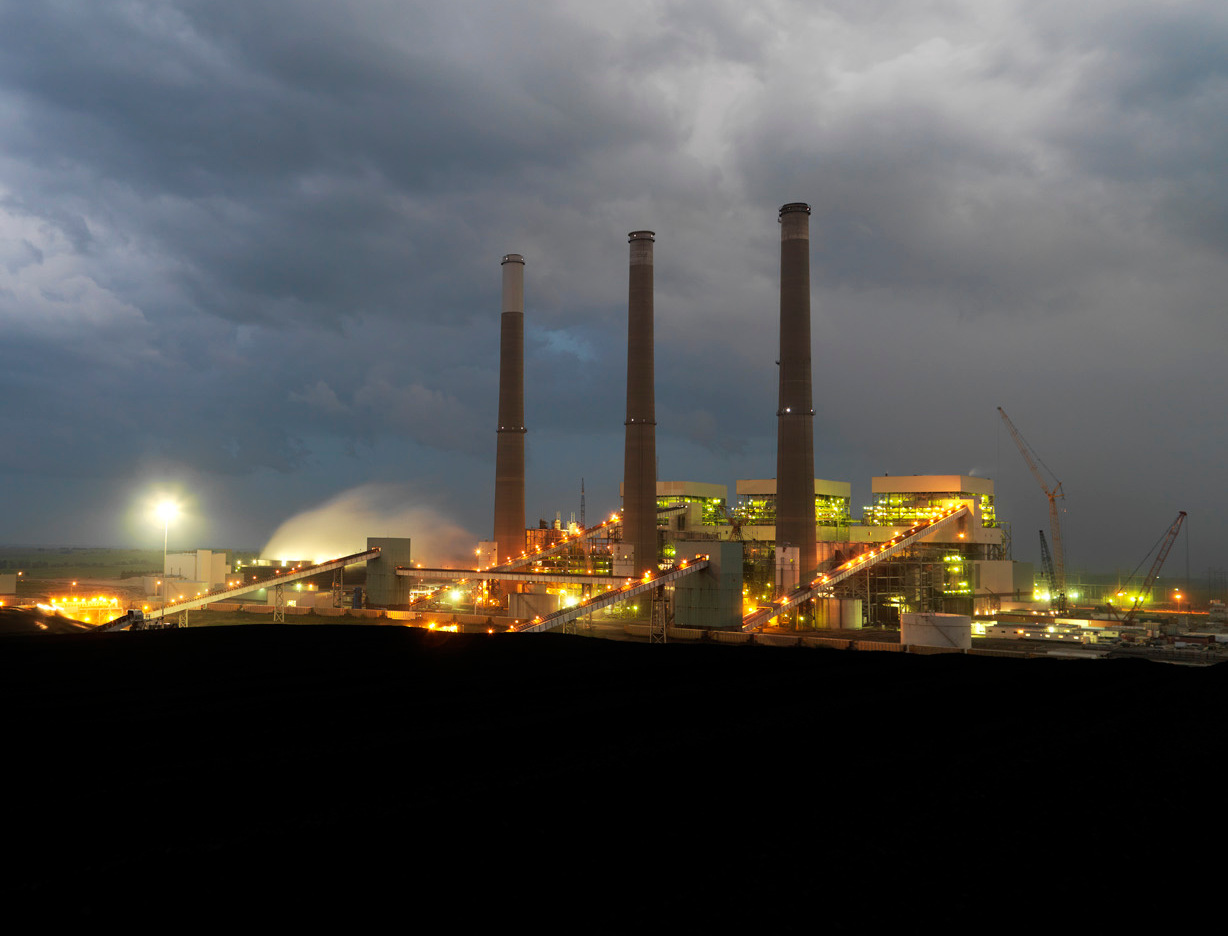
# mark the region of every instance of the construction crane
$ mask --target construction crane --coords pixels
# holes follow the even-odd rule
[[[731,539],[737,541],[743,541],[742,522],[742,517],[735,511],[730,509],[727,505],[722,503],[717,508],[719,513],[723,514],[725,522],[731,526]]]
[[[1044,535],[1044,531],[1040,529],[1039,534],[1040,550],[1042,562],[1042,567],[1047,583],[1051,603],[1057,593],[1054,568],[1052,558]]]
[[[1178,515],[1159,542],[1159,550],[1145,579],[1130,609],[1122,619],[1123,627],[1131,624],[1145,597],[1149,595],[1152,587],[1172,546],[1176,539],[1187,515],[1185,511],[1179,511]],[[1129,578],[1122,591],[1128,590]]]
[[[1049,501],[1050,528],[1053,556],[1053,572],[1051,598],[1058,613],[1065,613],[1067,609],[1067,600],[1065,582],[1064,553],[1057,502],[1057,498],[1064,498],[1061,481],[1057,481],[1050,487],[1037,462],[1043,464],[1035,452],[1018,431],[1000,405],[998,411],[1036,480],[1041,487]]]

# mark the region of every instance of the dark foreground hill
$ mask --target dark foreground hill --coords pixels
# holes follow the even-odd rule
[[[0,694],[5,722],[4,887],[11,915],[190,924],[420,926],[432,931],[494,925],[512,931],[752,927],[755,932],[823,929],[875,931],[888,925],[980,929],[1030,922],[1042,925],[1172,923],[1200,916],[1218,867],[1204,855],[1219,839],[1222,727],[1228,684],[1225,668],[1195,669],[1132,661],[1058,662],[720,646],[651,646],[555,635],[471,637],[352,625],[308,628],[262,626],[104,635],[13,637],[0,641]]]

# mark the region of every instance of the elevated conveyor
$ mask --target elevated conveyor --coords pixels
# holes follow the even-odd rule
[[[878,547],[857,556],[833,570],[820,575],[808,583],[800,586],[768,607],[757,610],[743,619],[742,631],[751,631],[762,627],[770,620],[817,596],[824,595],[838,583],[881,562],[926,537],[969,516],[970,512],[965,504],[946,511],[929,521],[922,521]]]
[[[511,632],[518,633],[531,633],[542,632],[558,627],[603,608],[629,600],[663,586],[671,584],[684,577],[709,568],[708,556],[698,556],[692,561],[683,561],[673,568],[655,575],[647,574],[641,578],[628,581],[622,586],[592,597],[571,608],[564,609],[515,627]]]
[[[262,589],[281,586],[322,574],[339,570],[347,566],[376,558],[381,550],[376,547],[362,552],[285,572],[278,569],[272,578],[223,589],[217,589],[191,599],[167,604],[163,607],[146,612],[143,616],[146,621],[159,619],[171,615],[201,608],[209,604],[248,594]],[[123,629],[133,623],[128,615],[103,625],[94,630],[101,632]]]
[[[580,531],[574,535],[567,535],[559,542],[545,549],[537,549],[530,553],[524,553],[519,557],[508,562],[485,570],[478,570],[482,578],[486,572],[506,572],[527,567],[545,558],[557,555],[578,543],[604,535],[609,535],[612,531],[621,527],[622,518],[621,513],[615,513],[609,519]]]
[[[594,573],[520,570],[516,571],[443,569],[397,567],[396,574],[400,576],[414,577],[432,581],[465,582],[471,579],[494,581],[539,582],[554,584],[594,584],[606,586],[618,585],[626,581],[625,577],[620,577]]]
[[[505,572],[527,567],[543,559],[558,555],[578,543],[608,535],[617,530],[621,530],[622,512],[616,512],[607,520],[584,529],[573,535],[567,535],[559,542],[545,549],[537,549],[530,553],[525,553],[513,560],[486,570],[478,570],[484,579],[486,572]],[[656,509],[658,516],[685,511],[686,504],[674,504]]]

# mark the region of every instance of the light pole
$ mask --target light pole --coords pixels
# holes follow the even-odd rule
[[[178,508],[173,502],[165,501],[157,507],[157,514],[164,522],[164,559],[162,593],[162,609],[164,618],[168,586],[168,560],[167,553],[169,521],[177,516]]]

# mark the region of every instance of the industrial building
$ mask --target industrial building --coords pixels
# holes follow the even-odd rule
[[[194,551],[167,554],[164,574],[159,576],[147,575],[142,577],[142,586],[146,595],[176,598],[181,595],[192,596],[225,586],[233,569],[227,561],[227,552],[219,550],[198,549]]]
[[[917,521],[931,519],[955,506],[967,506],[971,520],[956,530],[934,532],[902,557],[876,566],[861,582],[848,584],[844,591],[863,600],[869,623],[895,624],[901,611],[922,611],[972,614],[1032,602],[1033,565],[1011,561],[1006,530],[994,513],[994,485],[990,479],[957,475],[915,475],[872,477],[873,504],[865,508],[860,522],[850,518],[851,484],[814,478],[814,524],[820,571],[831,568],[897,536]],[[677,542],[712,539],[741,541],[745,550],[744,569],[749,594],[770,597],[764,590],[777,594],[776,573],[775,479],[737,480],[738,503],[730,508],[721,496],[725,486],[698,482],[659,482],[657,487],[662,558],[668,560],[678,551]]]
[[[814,590],[792,620],[803,627],[895,623],[904,612],[965,614],[1032,597],[1032,568],[1011,561],[1009,536],[995,515],[993,481],[960,475],[884,476],[872,479],[872,503],[855,519],[849,481],[814,478],[810,284],[810,206],[795,201],[780,207],[779,369],[776,478],[737,479],[733,504],[726,484],[657,480],[654,321],[655,232],[641,229],[629,233],[625,443],[621,514],[587,530],[557,521],[525,527],[525,454],[528,432],[524,401],[525,257],[518,253],[503,254],[493,520],[490,539],[478,544],[472,570],[420,570],[411,562],[408,539],[370,539],[383,550],[367,567],[367,593],[372,605],[399,606],[430,592],[428,581],[450,576],[482,583],[483,601],[499,600],[506,616],[539,618],[588,601],[599,592],[670,575],[670,587],[650,596],[654,623],[671,596],[670,618],[687,626],[737,628],[746,614],[786,593]],[[830,588],[816,589],[814,576],[874,556]],[[941,519],[930,532],[918,532],[925,524]]]
[[[166,574],[173,579],[203,583],[208,589],[223,585],[231,572],[231,567],[227,562],[227,552],[205,549],[199,549],[192,552],[169,553],[166,558]]]
[[[776,478],[736,479],[732,504],[728,486],[710,481],[657,480],[654,321],[655,233],[646,229],[629,232],[626,402],[622,512],[585,529],[582,478],[580,522],[525,525],[526,417],[524,399],[525,258],[516,252],[502,255],[498,414],[492,535],[473,550],[473,568],[425,569],[413,561],[408,537],[368,538],[366,551],[323,563],[334,576],[331,594],[338,604],[346,563],[366,562],[365,597],[375,608],[405,608],[450,593],[453,606],[472,603],[472,613],[545,630],[598,608],[626,617],[649,618],[650,636],[663,638],[668,624],[699,630],[752,630],[768,624],[797,628],[897,627],[907,618],[918,629],[939,632],[954,625],[971,633],[971,618],[1007,611],[1037,611],[1033,566],[1012,560],[1009,526],[997,516],[993,480],[965,475],[884,475],[871,478],[871,502],[855,517],[850,481],[815,478],[810,291],[810,207],[796,201],[780,207],[779,369]],[[176,593],[198,591],[198,600],[212,601],[230,573],[224,554],[202,550],[168,556],[167,575]],[[317,573],[295,567],[273,586],[270,602],[288,604],[282,585]],[[261,576],[245,572],[224,591],[259,591]],[[1056,580],[1064,591],[1060,546],[1054,525]],[[1061,488],[1041,483],[1052,505]],[[1035,462],[1011,425],[1029,466]],[[1170,547],[1183,512],[1165,540]]]
[[[854,519],[850,482],[814,478],[810,284],[810,206],[796,201],[780,207],[779,377],[776,478],[737,480],[733,505],[725,485],[700,481],[657,481],[653,299],[656,234],[646,230],[630,232],[625,450],[621,524],[596,538],[559,525],[524,528],[524,468],[525,418],[523,397],[524,259],[519,253],[504,255],[499,396],[493,539],[478,546],[477,556],[515,565],[522,554],[542,559],[520,559],[518,567],[544,571],[639,578],[724,542],[712,567],[720,566],[721,585],[678,585],[688,596],[674,609],[685,616],[703,603],[696,595],[729,589],[733,566],[740,566],[742,612],[798,586],[808,578],[898,539],[914,524],[928,522],[962,505],[968,512],[956,527],[945,523],[887,561],[875,561],[861,574],[846,578],[828,600],[856,602],[858,623],[897,623],[901,612],[973,614],[977,610],[1032,598],[1032,567],[1011,561],[1009,536],[995,514],[992,480],[959,475],[873,477],[871,503]],[[534,583],[529,573],[523,582],[503,582],[508,612],[543,612],[574,599],[578,592],[563,585]],[[845,624],[851,616],[840,610],[827,617]]]

